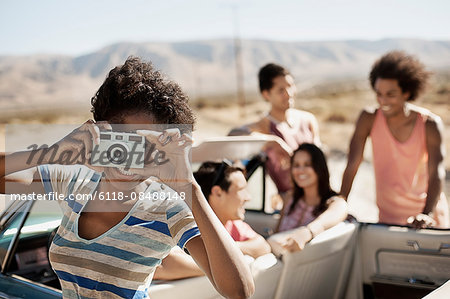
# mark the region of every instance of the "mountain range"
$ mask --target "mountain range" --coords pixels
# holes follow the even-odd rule
[[[75,57],[60,55],[0,56],[0,107],[4,109],[16,109],[43,106],[68,106],[87,105],[101,83],[111,68],[122,63],[130,55],[138,56],[150,61],[165,74],[178,82],[191,98],[207,98],[214,95],[236,93],[236,84],[235,41],[230,39],[179,42],[118,43],[110,45],[91,53]],[[257,92],[257,72],[260,67],[269,62],[275,62],[285,66],[291,71],[299,85],[310,85],[321,81],[351,78],[362,79],[366,77],[374,61],[385,52],[396,49],[402,50],[415,55],[433,71],[450,71],[450,41],[441,41],[406,39],[386,39],[374,41],[359,40],[311,42],[288,42],[261,40],[241,40],[239,44],[243,83],[246,91]]]

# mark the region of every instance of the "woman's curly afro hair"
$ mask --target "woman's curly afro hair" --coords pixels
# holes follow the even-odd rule
[[[407,101],[414,101],[425,89],[431,72],[426,71],[424,65],[416,58],[402,51],[393,51],[387,53],[375,62],[370,73],[369,78],[372,88],[374,88],[377,78],[390,79],[394,79],[398,80],[398,83],[403,92],[408,92],[411,94]]]
[[[165,78],[160,72],[154,69],[151,63],[142,61],[139,57],[130,56],[123,65],[116,67],[110,71],[107,77],[95,95],[91,100],[93,117],[97,121],[110,121],[119,119],[125,114],[136,112],[145,112],[153,116],[158,124],[180,124],[193,125],[195,121],[193,113],[188,103],[188,98],[182,91],[178,84]]]

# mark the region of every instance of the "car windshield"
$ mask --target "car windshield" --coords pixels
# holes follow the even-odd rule
[[[3,214],[3,218],[1,219],[1,223],[3,228],[0,232],[0,267],[2,266],[9,247],[14,236],[17,232],[19,226],[22,221],[25,214],[24,212],[27,204],[23,204],[19,206],[17,205],[11,205],[7,211]],[[13,214],[9,214],[9,210],[12,208],[17,208],[17,212]]]

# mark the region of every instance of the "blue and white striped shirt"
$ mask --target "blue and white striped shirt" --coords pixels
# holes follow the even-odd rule
[[[185,244],[191,239],[200,234],[191,211],[185,202],[181,200],[137,200],[123,220],[103,234],[91,240],[82,239],[78,234],[78,220],[82,210],[88,200],[68,200],[69,194],[92,194],[101,178],[101,174],[82,166],[42,165],[38,168],[47,194],[53,192],[64,195],[65,200],[59,201],[64,214],[61,224],[53,240],[50,250],[50,258],[51,264],[59,278],[64,298],[148,298],[147,292],[155,270],[173,246],[177,245],[184,249]],[[146,193],[162,192],[161,184],[154,182],[147,188]]]

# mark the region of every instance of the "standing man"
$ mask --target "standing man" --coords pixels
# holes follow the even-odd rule
[[[448,205],[442,188],[445,171],[443,163],[444,157],[444,146],[442,142],[443,126],[441,119],[436,115],[425,109],[411,104],[424,90],[429,76],[423,64],[413,57],[401,51],[394,51],[386,54],[376,61],[372,68],[369,78],[372,87],[376,94],[379,107],[373,110],[363,110],[357,121],[355,131],[350,144],[347,167],[344,173],[341,188],[341,193],[346,199],[349,195],[353,181],[363,157],[364,148],[367,138],[371,136],[376,184],[376,200],[379,211],[379,222],[400,225],[411,224],[415,227],[448,227],[449,223],[448,214]]]
[[[271,140],[265,150],[268,157],[267,166],[269,174],[277,187],[279,193],[282,195],[292,189],[292,184],[289,171],[289,160],[292,153],[301,143],[313,143],[320,146],[318,123],[314,115],[308,112],[293,108],[296,89],[292,75],[283,67],[273,63],[269,63],[261,68],[258,74],[260,91],[262,96],[271,106],[269,111],[258,121],[232,130],[228,135],[253,135],[264,136]]]

